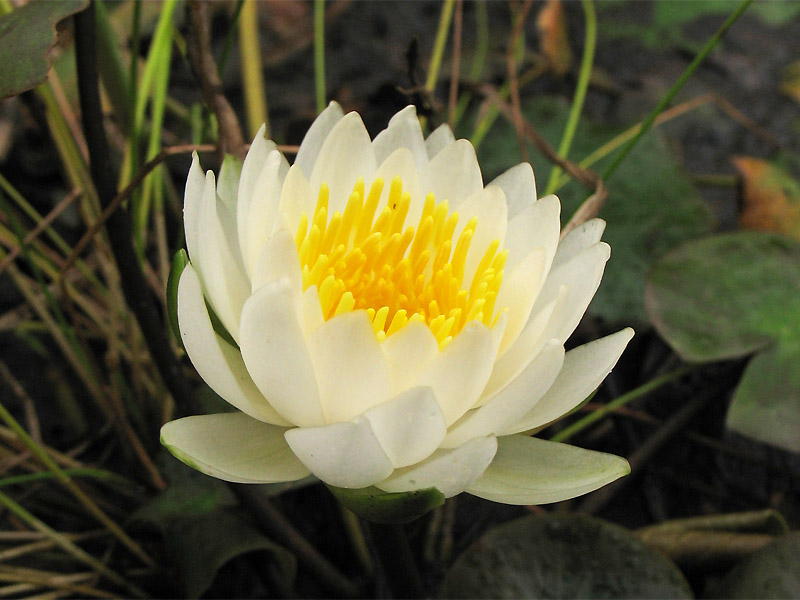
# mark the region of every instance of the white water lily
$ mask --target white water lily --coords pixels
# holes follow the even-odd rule
[[[527,162],[513,167],[485,187],[473,146],[442,125],[425,140],[413,106],[396,113],[385,130],[371,140],[359,116],[331,103],[311,126],[292,165],[259,131],[243,163],[227,158],[218,177],[201,171],[196,154],[186,184],[184,217],[189,263],[180,276],[177,300],[179,328],[187,354],[205,382],[240,412],[187,417],[165,424],[161,440],[180,460],[205,473],[232,482],[267,483],[297,480],[312,474],[330,486],[355,489],[372,486],[389,493],[436,487],[446,498],[463,492],[515,505],[555,502],[589,492],[629,472],[628,462],[619,457],[526,436],[580,405],[612,369],[633,334],[630,328],[564,353],[564,343],[579,322],[599,284],[611,249],[600,238],[605,224],[597,218],[571,231],[559,244],[560,202],[554,195],[537,200],[533,172]],[[227,333],[211,321],[209,306]]]

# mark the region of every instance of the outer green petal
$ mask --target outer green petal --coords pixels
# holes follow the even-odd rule
[[[572,498],[595,490],[631,472],[626,459],[614,455],[587,450],[572,446],[519,435],[498,438],[498,450],[493,461],[480,478],[465,491],[476,496],[501,503],[523,505],[552,503]]]
[[[284,438],[285,428],[261,422],[242,413],[235,412],[209,415],[191,416],[166,423],[161,430],[161,441],[173,455],[188,465],[204,473],[223,480],[241,483],[273,483],[297,480],[308,476],[309,472],[290,450]]]

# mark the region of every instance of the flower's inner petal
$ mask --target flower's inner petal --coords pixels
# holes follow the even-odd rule
[[[367,191],[363,179],[356,182],[343,213],[328,214],[330,192],[327,185],[321,184],[316,206],[311,216],[305,213],[300,217],[295,239],[303,272],[303,289],[317,285],[323,315],[326,320],[342,313],[360,309],[366,310],[378,339],[382,340],[403,328],[409,322],[420,321],[428,325],[442,348],[469,322],[478,321],[492,328],[502,310],[495,307],[507,255],[499,239],[473,246],[472,241],[480,219],[475,216],[454,236],[460,215],[449,210],[447,201],[438,203],[432,193],[426,197],[416,227],[406,224],[412,196],[404,190],[402,179],[395,176],[390,184],[385,206],[379,211],[384,190],[384,179],[375,179]],[[479,257],[471,279],[465,278],[468,252]]]

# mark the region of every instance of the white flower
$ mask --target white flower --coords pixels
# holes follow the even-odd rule
[[[610,250],[600,239],[605,224],[597,218],[572,231],[559,244],[560,202],[554,195],[537,200],[533,172],[527,163],[516,165],[485,187],[474,149],[443,125],[424,140],[414,108],[403,109],[373,141],[358,116],[332,103],[311,126],[292,165],[259,131],[242,166],[229,157],[216,183],[212,172],[203,175],[195,155],[186,185],[184,214],[189,263],[180,275],[177,312],[182,339],[190,359],[207,384],[241,412],[188,417],[165,424],[161,441],[181,460],[207,474],[233,482],[260,483],[290,481],[313,475],[331,486],[400,492],[435,487],[448,497],[464,491],[499,502],[525,504],[555,502],[594,490],[630,471],[624,459],[524,435],[551,422],[581,403],[611,371],[633,333],[629,328],[566,353],[562,345],[576,327],[599,284]],[[209,305],[235,344],[226,341],[209,316]]]

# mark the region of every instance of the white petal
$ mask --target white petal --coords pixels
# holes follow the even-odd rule
[[[293,232],[299,226],[302,214],[306,214],[310,221],[313,217],[314,209],[316,205],[318,189],[313,192],[301,168],[296,163],[289,170],[283,182],[280,200],[279,211],[284,218],[286,226]]]
[[[330,189],[329,214],[333,215],[336,211],[343,212],[356,182],[360,177],[369,182],[373,177],[377,166],[369,135],[359,115],[352,111],[337,122],[323,143],[309,179],[312,191],[318,192],[322,183],[326,183]]]
[[[388,204],[388,199],[392,179],[398,175],[402,181],[404,193],[410,193],[411,203],[406,217],[405,226],[417,226],[424,203],[420,187],[419,174],[413,154],[408,148],[398,148],[384,160],[380,164],[375,174],[375,178],[382,178],[384,182],[383,189],[376,213],[379,214]]]
[[[552,262],[557,251],[560,229],[560,203],[557,197],[551,195],[531,204],[510,219],[504,246],[510,251],[506,269],[512,268],[534,248],[541,247],[545,249],[545,272],[549,272]]]
[[[304,337],[308,337],[313,332],[324,324],[325,320],[323,315],[317,287],[316,285],[311,285],[304,291],[302,296],[301,317],[301,326],[303,330]]]
[[[417,385],[426,385],[432,387],[446,420],[448,426],[457,420],[470,408],[475,404],[485,386],[492,369],[494,358],[491,330],[481,323],[472,322],[467,324],[439,354],[426,367],[417,381]]]
[[[288,279],[298,302],[302,293],[302,273],[298,254],[294,239],[290,232],[285,228],[280,230],[267,240],[263,247],[255,264],[251,277],[253,292],[265,284],[283,278]]]
[[[477,217],[477,227],[473,236],[465,265],[465,282],[471,282],[477,267],[484,255],[486,249],[494,240],[498,240],[503,249],[508,223],[506,200],[501,188],[494,186],[487,186],[459,205],[457,209],[459,220],[453,236],[453,244],[458,239],[465,226],[472,218]]]
[[[223,413],[210,415],[191,416],[166,423],[161,430],[161,442],[178,458],[190,466],[206,474],[228,481],[240,483],[271,483],[300,480],[310,473],[290,450],[284,438],[285,428],[260,422],[242,413]]]
[[[184,225],[187,249],[191,260],[195,262],[199,260],[197,248],[197,235],[199,216],[205,182],[205,176],[200,166],[197,152],[192,152],[192,163],[186,180],[184,199]]]
[[[563,501],[595,490],[629,473],[630,468],[626,460],[617,456],[524,436],[499,437],[497,454],[485,473],[466,490],[470,494],[500,503],[521,505],[542,504]]]
[[[560,241],[553,264],[553,268],[569,260],[584,250],[600,241],[606,225],[605,221],[599,218],[594,218],[573,229]]]
[[[366,312],[358,310],[338,315],[327,321],[308,337],[307,344],[317,378],[321,403],[327,423],[350,420],[372,407],[384,402],[390,398],[388,373],[379,345]]]
[[[428,136],[425,142],[428,158],[432,159],[440,152],[456,141],[452,130],[448,124],[442,124]]]
[[[232,215],[221,202],[217,201],[214,175],[210,170],[206,177],[202,203],[198,216],[197,251],[200,259],[196,265],[206,296],[217,315],[234,340],[238,340],[240,314],[242,307],[250,292],[250,284],[242,269],[237,240],[229,238],[235,235],[235,223]]]
[[[240,240],[245,267],[252,280],[252,274],[262,249],[266,241],[281,224],[281,220],[278,215],[280,199],[282,191],[282,181],[279,174],[283,164],[284,158],[277,150],[268,154],[251,196],[249,210],[244,211],[244,207],[240,207],[247,215],[247,238]]]
[[[586,399],[602,382],[616,364],[634,333],[630,327],[616,333],[575,348],[567,353],[561,371],[553,384],[544,396],[519,421],[501,433],[508,434],[531,430],[540,427],[557,419],[573,409]]]
[[[564,340],[568,338],[577,326],[586,310],[600,283],[606,262],[610,256],[610,247],[602,241],[587,248],[568,261],[561,264],[550,272],[537,298],[533,309],[534,313],[557,297],[562,286],[568,286],[568,295],[566,300],[560,329],[554,336]]]
[[[206,306],[198,276],[191,265],[186,265],[179,282],[177,307],[179,325],[184,346],[195,368],[206,383],[222,398],[240,410],[259,420],[279,425],[290,425],[290,423],[280,416],[256,387],[251,378],[238,351],[214,332]]]
[[[529,163],[525,162],[517,165],[509,169],[492,181],[490,185],[497,185],[502,189],[506,197],[509,219],[511,219],[529,206],[536,202],[537,198],[536,193],[536,188],[533,170]]]
[[[275,143],[265,137],[266,126],[262,125],[253,140],[243,162],[238,190],[237,213],[237,227],[239,240],[247,240],[247,228],[251,199],[256,186],[256,182],[264,166],[267,157],[270,152],[277,149]]]
[[[491,462],[497,448],[497,439],[491,436],[473,439],[458,448],[437,450],[432,456],[419,464],[394,471],[391,476],[374,485],[385,492],[397,492],[410,491],[435,487],[446,497],[451,497],[460,493],[471,486],[475,480],[479,478]]]
[[[458,446],[475,437],[503,434],[534,406],[554,382],[564,361],[564,346],[557,340],[551,340],[521,374],[499,392],[491,397],[482,407],[468,413],[458,422],[451,427],[443,444],[447,448]]]
[[[531,310],[544,283],[546,254],[544,249],[540,247],[532,251],[510,270],[506,269],[504,279],[497,296],[496,305],[498,309],[507,308],[508,322],[499,351],[501,357],[523,330],[531,314]]]
[[[231,155],[225,155],[220,169],[217,186],[217,193],[225,206],[235,213],[236,209],[238,194],[238,190],[242,169],[242,160],[235,156]]]
[[[468,141],[462,139],[453,143],[434,156],[429,165],[422,186],[423,193],[434,193],[438,203],[447,199],[451,210],[456,209],[460,204],[483,188],[483,182],[481,173],[474,148]]]
[[[385,359],[389,377],[391,393],[396,394],[415,384],[423,369],[439,352],[438,342],[431,332],[427,324],[417,321],[412,321],[392,335],[384,339],[380,344]]]
[[[286,440],[294,453],[311,472],[325,483],[338,487],[349,488],[361,488],[369,486],[387,477],[392,471],[392,464],[382,449],[367,419],[361,417],[353,421],[336,423],[319,427],[289,429],[285,434]]]
[[[242,332],[240,344],[243,359],[254,382],[279,413],[290,422],[303,427],[320,425],[325,423],[313,366],[300,326],[295,294],[288,279],[282,279],[264,285],[252,295],[245,305],[242,314]]]
[[[299,166],[306,175],[310,175],[312,172],[321,148],[325,140],[333,128],[344,115],[343,111],[338,103],[332,101],[314,121],[305,136],[298,151],[294,164]]]
[[[444,418],[431,388],[427,387],[415,387],[409,389],[388,401],[370,409],[362,415],[370,422],[373,431],[394,468],[406,467],[424,460],[434,452],[444,438],[447,430]]]
[[[415,107],[411,105],[396,113],[390,120],[387,128],[378,134],[373,141],[373,147],[378,165],[399,148],[406,148],[412,153],[417,170],[421,171],[429,163],[424,139]]]

